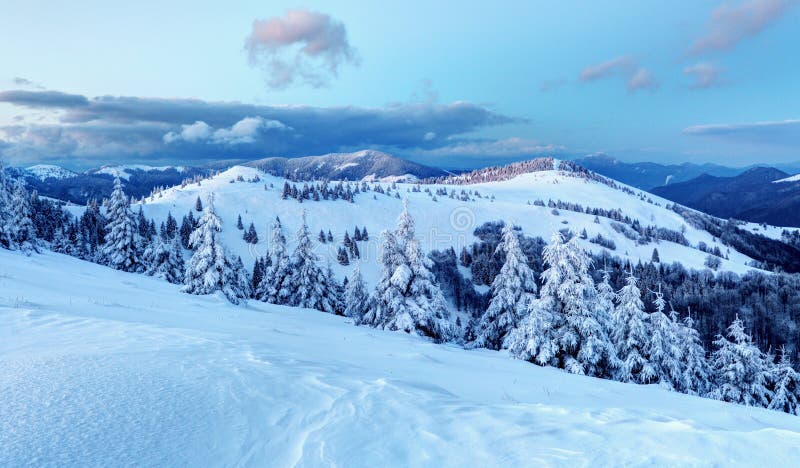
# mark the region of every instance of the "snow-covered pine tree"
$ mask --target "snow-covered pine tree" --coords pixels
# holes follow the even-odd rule
[[[6,173],[2,159],[0,159],[0,247],[8,249],[11,248],[11,226],[9,221],[11,216],[10,199],[10,195]]]
[[[507,334],[517,326],[522,318],[526,315],[531,302],[536,298],[537,287],[533,271],[527,266],[527,258],[521,248],[518,236],[510,222],[503,227],[501,243],[497,246],[497,251],[505,254],[505,261],[499,273],[495,278],[492,284],[491,293],[492,298],[488,308],[476,323],[474,333],[475,339],[468,345],[472,347],[483,347],[491,349],[500,349]]]
[[[219,235],[222,228],[221,221],[215,210],[212,193],[209,197],[202,216],[199,220],[197,228],[191,234],[189,243],[193,251],[192,255],[187,264],[182,291],[190,294],[205,295],[225,290],[225,282],[230,273],[227,270],[230,264],[227,259],[224,249],[220,242]]]
[[[667,316],[664,312],[666,303],[660,289],[654,293],[656,297],[653,303],[656,310],[648,315],[650,334],[645,353],[649,358],[659,384],[671,390],[681,390],[684,375],[682,335],[680,330],[681,324],[673,317]]]
[[[167,218],[165,224],[165,228],[166,238],[170,240],[176,237],[178,233],[178,227],[176,219],[171,215],[171,212],[168,212]]]
[[[226,256],[225,261],[225,266],[223,282],[223,292],[228,300],[234,304],[238,304],[245,303],[252,294],[251,287],[251,281],[242,261],[241,257],[237,257],[235,260],[230,257]]]
[[[299,307],[310,308],[330,313],[335,313],[335,304],[332,297],[333,291],[325,273],[318,264],[318,258],[313,250],[313,246],[306,220],[306,213],[303,209],[302,218],[302,224],[297,234],[297,246],[292,257],[292,274],[289,283],[290,292],[289,299],[289,305]]]
[[[679,391],[693,395],[705,396],[709,392],[712,372],[702,343],[698,331],[694,328],[693,319],[688,315],[683,321],[679,329],[680,333],[680,342],[682,347],[681,354],[682,358],[683,376]],[[671,318],[677,321],[677,313],[671,310]]]
[[[30,201],[30,197],[21,178],[16,180],[11,198],[11,215],[9,219],[8,229],[10,230],[12,247],[29,255],[33,252],[38,252],[38,241],[36,237],[36,231],[32,219],[32,209]]]
[[[166,236],[166,228],[165,230],[165,236],[156,236],[148,245],[143,255],[143,259],[146,266],[146,274],[160,278],[174,284],[182,284],[185,270],[185,266],[183,258],[183,252],[179,241],[176,236],[171,239]]]
[[[613,318],[614,327],[613,332],[613,340],[615,344],[619,361],[619,367],[615,375],[618,381],[646,384],[653,382],[657,377],[647,355],[647,348],[649,340],[649,333],[647,319],[636,278],[631,271],[626,278],[626,285],[618,292],[618,303]]]
[[[350,277],[345,290],[344,297],[345,308],[344,315],[353,319],[355,324],[360,324],[365,314],[369,308],[369,296],[362,276],[360,272],[360,268],[357,264]]]
[[[200,197],[198,194],[195,204],[195,211],[199,212],[203,212],[204,211],[202,202]]]
[[[793,367],[787,352],[785,346],[781,346],[779,362],[773,366],[771,372],[771,380],[774,384],[773,394],[770,402],[768,408],[771,409],[784,412],[795,415],[800,415],[800,374]]]
[[[236,226],[238,230],[244,230],[243,222],[242,221],[240,213],[237,217],[237,222]]]
[[[403,211],[398,219],[396,233],[384,232],[383,250],[381,256],[383,270],[372,299],[373,309],[367,315],[367,324],[389,330],[397,330],[412,334],[426,336],[440,342],[449,340],[452,336],[451,326],[448,321],[449,313],[444,297],[430,269],[432,263],[422,252],[415,236],[414,222],[408,210],[408,203],[406,199]]]
[[[279,304],[288,304],[290,292],[288,285],[287,280],[291,274],[291,265],[286,250],[286,241],[282,231],[282,227],[280,219],[276,216],[275,220],[272,225],[270,243],[270,257],[269,264],[265,270],[263,280],[257,288],[254,296],[259,300],[270,303]]]
[[[737,316],[727,330],[727,337],[718,334],[714,344],[717,349],[712,353],[711,363],[714,373],[714,388],[710,394],[711,398],[752,406],[767,407],[772,393],[769,389],[770,367],[767,357],[752,341],[751,336],[746,333],[743,322]]]
[[[116,269],[130,272],[139,271],[143,269],[140,259],[140,246],[138,241],[137,228],[134,216],[130,208],[129,200],[123,189],[119,177],[114,179],[114,189],[108,202],[107,211],[108,222],[106,226],[105,243],[102,247],[102,255],[104,263]]]

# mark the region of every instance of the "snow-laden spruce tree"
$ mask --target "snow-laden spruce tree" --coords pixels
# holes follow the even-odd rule
[[[399,330],[410,334],[426,336],[440,342],[446,341],[452,337],[452,330],[448,321],[449,313],[444,297],[431,270],[431,261],[423,254],[415,234],[414,222],[408,210],[408,203],[406,199],[402,214],[398,218],[396,232],[383,232],[381,259],[383,266],[380,278],[371,300],[372,308],[365,316],[365,322],[373,326],[389,330]]]
[[[519,238],[511,223],[506,223],[503,229],[501,242],[497,248],[498,252],[504,252],[506,258],[502,268],[493,281],[491,291],[492,298],[488,308],[476,324],[474,332],[475,339],[468,345],[471,347],[483,347],[491,349],[500,349],[507,334],[517,326],[522,318],[527,314],[528,308],[536,297],[537,287],[533,271],[527,266],[527,259],[520,245]]]
[[[116,269],[130,272],[142,270],[140,256],[136,222],[130,207],[129,199],[123,190],[119,177],[114,179],[114,189],[108,202],[107,211],[108,222],[106,226],[105,243],[102,247],[102,256],[104,263]]]
[[[2,159],[0,159],[0,247],[7,248],[11,248],[11,226],[9,221],[11,217],[10,194],[8,182],[4,166]]]
[[[600,307],[594,282],[588,272],[592,261],[575,238],[565,243],[561,233],[555,232],[543,253],[543,260],[547,267],[542,274],[542,286],[539,300],[534,303],[519,331],[509,338],[509,348],[513,356],[534,361],[542,365],[551,365],[563,368],[573,373],[600,376],[608,375],[615,364],[614,349],[608,335],[607,312]]]
[[[146,274],[152,276],[165,280],[173,284],[182,284],[185,270],[185,265],[180,241],[176,236],[170,239],[166,236],[166,232],[162,235],[155,236],[153,240],[149,243],[143,255],[143,259],[146,266]]]
[[[713,342],[717,349],[712,354],[711,363],[714,373],[714,388],[710,394],[711,398],[752,406],[767,407],[772,393],[769,389],[770,363],[767,357],[752,341],[751,336],[746,333],[743,322],[737,316],[727,330],[727,337],[721,335]]]
[[[320,267],[318,257],[314,252],[311,237],[306,220],[306,210],[302,211],[302,224],[297,233],[297,245],[292,257],[292,273],[288,283],[290,289],[289,304],[296,307],[310,308],[330,313],[335,313],[335,292],[324,270]]]
[[[291,274],[291,264],[287,253],[285,236],[283,234],[280,218],[276,216],[271,228],[269,261],[266,268],[261,282],[256,289],[255,294],[256,299],[269,303],[280,304],[288,304],[290,292],[287,280]]]
[[[680,386],[678,391],[693,395],[705,396],[710,390],[712,371],[706,355],[706,351],[703,345],[698,332],[694,327],[693,319],[688,315],[683,321],[679,329],[680,333],[679,340],[682,348],[681,350],[683,373]],[[670,313],[676,315],[674,311]]]
[[[231,256],[225,256],[225,266],[223,282],[223,292],[230,302],[234,304],[240,304],[245,302],[252,295],[251,284],[251,280],[240,256],[234,260]]]
[[[650,333],[645,353],[648,357],[660,385],[671,390],[681,390],[683,384],[684,374],[682,334],[680,329],[681,325],[677,320],[676,314],[668,315],[664,313],[666,303],[660,290],[654,293],[656,297],[653,303],[656,310],[648,316]]]
[[[612,337],[617,350],[617,356],[619,360],[619,366],[615,374],[616,379],[625,382],[633,382],[645,384],[654,382],[657,377],[655,371],[648,358],[647,351],[650,331],[648,327],[648,322],[637,281],[631,270],[626,280],[626,285],[618,292],[618,303],[613,316],[613,330]]]
[[[796,415],[800,415],[800,374],[793,367],[790,359],[784,346],[781,346],[779,362],[771,369],[771,380],[774,384],[773,391],[773,395],[768,407],[770,409],[781,411]]]
[[[11,211],[9,219],[9,227],[12,247],[29,255],[33,252],[38,252],[38,241],[36,237],[36,230],[32,220],[32,208],[29,194],[25,188],[24,184],[21,178],[16,180],[11,198]]]
[[[345,288],[344,299],[345,306],[344,315],[353,319],[355,324],[360,324],[365,314],[369,308],[369,294],[360,271],[358,264],[354,269]]]
[[[190,294],[203,295],[211,294],[218,291],[224,291],[226,277],[229,273],[227,269],[229,265],[224,249],[220,242],[219,235],[222,229],[221,221],[215,210],[212,192],[205,206],[203,214],[198,221],[197,227],[191,234],[189,243],[194,252],[187,263],[182,291]]]

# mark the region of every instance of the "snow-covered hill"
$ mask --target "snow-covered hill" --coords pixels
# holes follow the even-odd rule
[[[346,319],[318,312],[252,302],[246,307],[231,306],[223,297],[181,295],[176,286],[141,275],[123,273],[50,252],[30,257],[0,249],[0,465],[17,466],[559,466],[593,465],[792,466],[800,457],[800,418],[782,413],[712,401],[645,386],[594,379],[509,359],[506,353],[482,350],[469,351],[400,334],[353,326]]]
[[[34,177],[41,181],[45,181],[48,179],[54,179],[58,180],[76,177],[78,174],[62,167],[54,165],[42,164],[38,164],[25,168],[24,170],[27,175]]]
[[[415,192],[413,184],[397,184],[397,192],[410,201],[410,211],[417,223],[417,232],[426,251],[454,247],[456,251],[475,242],[474,229],[487,222],[503,220],[519,225],[525,234],[549,239],[553,232],[567,228],[578,234],[585,229],[589,240],[599,234],[614,241],[616,249],[608,253],[636,261],[650,261],[654,247],[658,249],[662,262],[679,262],[688,268],[703,269],[707,254],[697,249],[701,241],[711,248],[718,246],[724,252],[728,249],[707,232],[688,225],[680,215],[665,208],[667,201],[638,191],[633,192],[617,189],[603,183],[570,176],[558,171],[545,171],[520,175],[512,180],[463,186],[422,185],[423,191]],[[311,233],[331,230],[336,242],[317,246],[317,254],[330,260],[340,280],[350,272],[354,265],[344,267],[336,263],[336,253],[347,230],[352,236],[354,227],[366,227],[371,235],[370,242],[360,244],[362,270],[368,283],[374,283],[378,274],[377,258],[380,232],[393,227],[402,206],[402,199],[370,191],[357,194],[353,204],[342,200],[301,202],[280,198],[285,179],[268,175],[254,168],[237,166],[201,183],[168,189],[143,205],[144,213],[158,222],[165,220],[168,212],[179,219],[192,209],[198,196],[204,201],[213,191],[217,210],[223,221],[223,241],[231,251],[241,256],[249,268],[256,257],[267,252],[268,226],[277,215],[282,219],[290,250],[299,224],[301,210],[306,210]],[[641,244],[616,230],[611,219],[584,213],[533,205],[536,200],[547,200],[579,203],[584,207],[617,209],[644,225],[655,225],[675,231],[684,231],[690,246],[662,240],[658,243]],[[728,260],[722,259],[722,269],[737,272],[750,271],[748,257],[731,249]],[[260,240],[256,246],[242,241],[242,232],[234,227],[239,214],[246,228],[253,221]],[[456,190],[456,199],[440,195],[435,202],[424,188]],[[594,252],[605,251],[600,245],[582,239],[583,247]],[[461,189],[471,192],[477,190],[481,198],[471,195],[469,201],[458,200]],[[236,182],[240,178],[246,181],[258,176],[259,182]]]
[[[100,168],[87,171],[86,174],[105,174],[125,180],[129,180],[134,173],[162,172],[172,170],[181,173],[185,171],[185,168],[181,166],[160,166],[138,165],[118,165],[114,166],[103,166]]]
[[[446,175],[445,171],[415,163],[383,152],[372,150],[363,150],[358,152],[348,153],[339,153],[293,158],[272,157],[250,162],[247,166],[254,167],[273,175],[290,177],[294,179],[307,180],[329,179],[334,180],[372,180],[395,181],[403,180],[410,181],[424,178]]]

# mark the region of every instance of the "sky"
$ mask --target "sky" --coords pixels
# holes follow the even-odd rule
[[[216,160],[324,154],[371,148],[440,167],[467,168],[546,155],[566,158],[601,153],[626,161],[718,163],[735,166],[800,162],[800,0],[690,1],[408,1],[398,3],[355,1],[264,2],[140,1],[135,2],[0,0],[0,58],[0,156],[14,165],[52,163],[75,169],[118,163],[199,164]]]

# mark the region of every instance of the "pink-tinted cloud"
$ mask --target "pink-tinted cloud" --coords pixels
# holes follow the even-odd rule
[[[619,74],[628,74],[635,65],[634,60],[629,56],[621,56],[610,60],[588,66],[581,71],[579,79],[584,82],[591,81]]]
[[[726,84],[726,80],[722,76],[726,69],[709,62],[700,62],[694,65],[685,67],[683,71],[684,75],[691,76],[694,80],[690,87],[694,89],[705,89],[720,86]]]
[[[333,77],[338,75],[340,66],[346,63],[356,64],[358,60],[356,51],[349,43],[344,24],[325,14],[303,10],[290,10],[282,17],[254,21],[250,35],[246,38],[245,49],[248,53],[251,63],[263,66],[267,74],[267,82],[272,87],[281,88],[294,84],[309,84],[315,87],[323,86]]]
[[[624,55],[601,63],[590,65],[583,69],[579,76],[579,81],[586,82],[612,77],[621,77],[625,80],[627,89],[632,92],[649,89],[654,90],[658,88],[658,82],[650,71],[639,65],[637,60],[628,55]]]
[[[735,5],[726,3],[713,10],[711,16],[706,33],[694,42],[690,49],[690,53],[696,55],[727,50],[732,48],[745,38],[755,36],[786,13],[789,8],[797,4],[797,0],[749,0]]]

